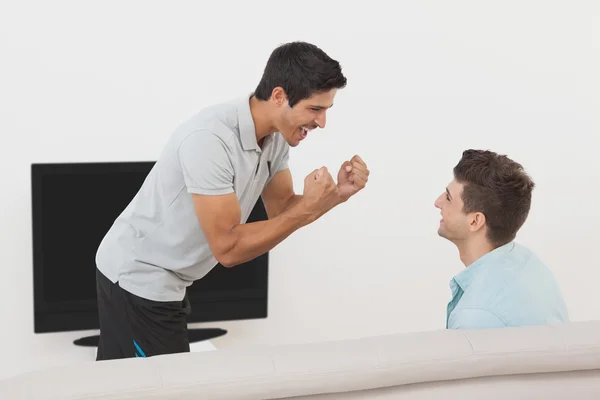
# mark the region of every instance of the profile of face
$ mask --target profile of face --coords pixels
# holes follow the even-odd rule
[[[315,93],[309,97],[298,102],[291,108],[286,95],[282,88],[276,88],[273,93],[272,99],[277,106],[278,113],[277,120],[277,129],[291,147],[295,147],[310,134],[311,131],[317,128],[325,128],[327,116],[327,111],[332,107],[337,90],[333,89],[328,91]]]
[[[481,212],[465,213],[463,209],[464,207],[462,196],[464,185],[456,180],[452,180],[449,184],[446,189],[436,200],[434,206],[440,210],[441,218],[438,230],[438,234],[442,237],[454,243],[464,242],[478,234],[484,234],[485,226],[485,217]]]

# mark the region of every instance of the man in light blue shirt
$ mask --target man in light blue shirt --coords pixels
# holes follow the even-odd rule
[[[524,171],[522,166],[507,157],[490,151],[465,150],[458,164],[454,168],[454,179],[436,201],[435,206],[441,210],[442,219],[437,234],[457,245],[462,263],[467,267],[450,281],[452,298],[447,307],[446,327],[450,329],[480,329],[563,323],[569,320],[567,309],[559,287],[550,269],[530,250],[514,241],[517,233],[526,220],[530,209],[532,193],[535,185]]]

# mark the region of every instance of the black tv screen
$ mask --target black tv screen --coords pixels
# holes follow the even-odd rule
[[[99,328],[96,297],[95,258],[99,244],[115,220],[137,193],[155,162],[142,162],[67,163],[63,164],[32,164],[32,195],[34,306],[34,332],[39,333],[95,329]],[[263,318],[267,317],[268,285],[268,253],[246,263],[232,268],[226,268],[219,264],[207,275],[187,289],[192,308],[188,323]],[[260,198],[249,218],[249,222],[268,219],[263,204]]]

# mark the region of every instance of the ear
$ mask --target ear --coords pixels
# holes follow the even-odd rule
[[[273,89],[272,93],[271,98],[276,105],[278,106],[282,106],[286,104],[287,102],[287,95],[284,89],[278,86]]]
[[[486,223],[486,219],[484,214],[480,212],[475,212],[477,213],[473,213],[468,217],[470,217],[469,224],[469,229],[471,232],[475,232],[480,230],[484,228]]]

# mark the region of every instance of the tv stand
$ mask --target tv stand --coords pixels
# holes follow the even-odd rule
[[[191,343],[199,342],[212,339],[226,334],[228,332],[226,330],[218,328],[194,328],[192,329],[188,329],[188,335],[190,344]],[[99,342],[99,335],[92,335],[75,340],[73,343],[78,346],[89,347],[97,347]]]

